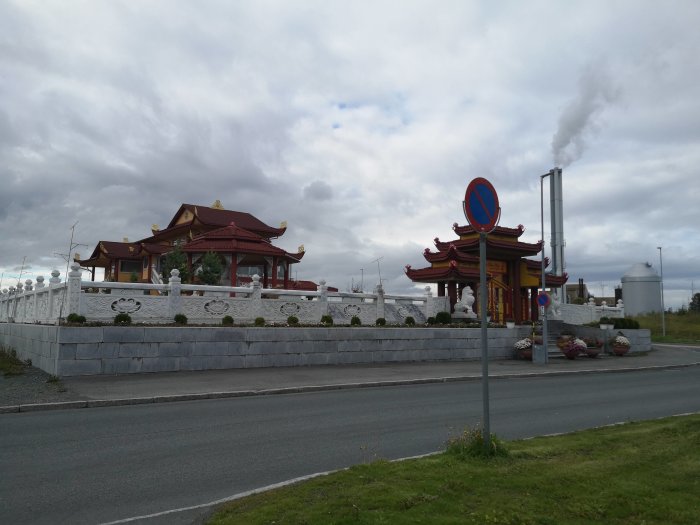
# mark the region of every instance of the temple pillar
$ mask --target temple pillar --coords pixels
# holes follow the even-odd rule
[[[537,304],[537,298],[538,288],[531,288],[530,293],[531,297],[530,300],[531,320],[534,322],[538,320],[539,316],[539,308]]]
[[[443,281],[439,282],[437,284],[438,297],[444,297],[445,295],[445,282]]]
[[[272,288],[277,288],[278,280],[278,258],[277,256],[273,256],[272,261]]]
[[[289,289],[289,283],[290,265],[288,261],[285,261],[284,266],[284,289]]]

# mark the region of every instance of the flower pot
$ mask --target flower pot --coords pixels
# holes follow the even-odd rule
[[[580,351],[576,350],[564,348],[563,348],[561,350],[564,355],[567,359],[573,360],[576,359],[576,358]]]
[[[630,349],[631,348],[625,345],[613,345],[612,348],[613,353],[618,356],[622,356],[629,352]]]
[[[588,347],[585,351],[586,355],[590,358],[597,358],[601,351],[601,348],[597,347]]]
[[[528,348],[530,349],[525,349],[521,351],[520,350],[520,355],[521,359],[531,361],[532,359],[532,348]]]

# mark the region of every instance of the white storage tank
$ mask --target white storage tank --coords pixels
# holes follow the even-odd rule
[[[661,278],[653,269],[650,263],[638,263],[631,267],[621,279],[622,285],[622,297],[625,309],[625,315],[629,316],[633,316],[645,313],[658,312],[662,312],[661,299]]]

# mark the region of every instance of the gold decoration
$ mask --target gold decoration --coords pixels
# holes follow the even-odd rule
[[[211,208],[216,209],[224,209],[224,208],[219,199],[216,199],[214,203],[212,204]]]
[[[123,237],[123,241],[121,242],[125,243],[128,243],[129,241],[128,237]]]
[[[305,252],[305,248],[303,244],[301,244],[298,248],[298,253],[302,253]]]
[[[157,224],[152,224],[152,226],[151,228],[153,232],[156,232],[160,230],[159,225]]]
[[[280,229],[286,229],[287,227],[287,221],[285,220],[280,223]]]
[[[82,258],[81,257],[79,252],[75,252],[73,257],[74,261],[78,261]]]

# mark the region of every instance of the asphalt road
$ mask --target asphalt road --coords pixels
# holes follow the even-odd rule
[[[213,501],[236,493],[307,474],[339,468],[379,458],[397,458],[437,451],[451,435],[479,422],[482,415],[481,382],[468,382],[332,391],[301,394],[0,415],[0,523],[17,524],[104,523]],[[497,380],[490,381],[491,431],[508,439],[569,431],[618,422],[700,411],[700,366],[674,370]],[[198,512],[164,517],[162,523],[186,522]]]

